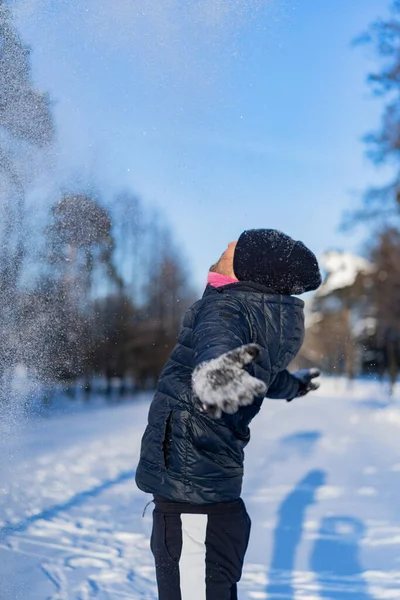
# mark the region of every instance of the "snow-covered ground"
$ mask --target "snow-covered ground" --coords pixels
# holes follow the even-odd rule
[[[322,599],[347,600],[400,599],[400,397],[388,399],[377,383],[361,381],[349,385],[341,380],[325,379],[320,392],[288,404],[281,401],[266,401],[261,414],[253,421],[252,436],[246,455],[246,475],[243,495],[252,519],[252,535],[240,588],[240,599],[318,600]],[[137,489],[134,482],[134,471],[150,398],[142,397],[134,402],[38,418],[3,426],[0,448],[0,600],[82,600],[157,599],[153,565],[149,547],[151,505],[143,519],[142,513],[148,498]]]

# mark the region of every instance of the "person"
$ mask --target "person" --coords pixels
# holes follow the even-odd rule
[[[156,393],[149,410],[148,423],[142,439],[140,458],[136,473],[137,487],[154,496],[153,526],[150,543],[155,560],[159,600],[235,600],[250,533],[250,520],[241,496],[245,447],[250,438],[249,424],[259,411],[265,397],[290,401],[319,387],[314,380],[320,373],[316,368],[290,374],[287,368],[300,349],[304,336],[304,301],[294,296],[316,289],[322,281],[316,257],[306,246],[279,231],[268,229],[245,230],[236,242],[230,243],[218,262],[211,267],[204,296],[186,312],[177,343],[160,376]]]

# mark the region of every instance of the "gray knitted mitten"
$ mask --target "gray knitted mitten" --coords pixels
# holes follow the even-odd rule
[[[239,407],[251,404],[256,396],[266,395],[267,387],[264,382],[250,375],[244,368],[248,364],[258,357],[261,348],[256,344],[246,344],[215,359],[203,362],[195,368],[192,377],[193,391],[200,401],[202,410],[216,418],[221,417],[222,411],[231,414],[238,412]]]

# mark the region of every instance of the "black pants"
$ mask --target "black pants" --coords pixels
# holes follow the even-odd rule
[[[151,539],[151,549],[155,558],[159,600],[237,600],[237,583],[241,577],[243,562],[248,543],[251,523],[242,500],[201,506],[170,502],[156,499],[153,515],[153,529]]]

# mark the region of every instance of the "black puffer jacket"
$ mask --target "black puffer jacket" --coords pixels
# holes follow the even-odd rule
[[[178,342],[161,374],[156,394],[149,411],[148,425],[143,436],[140,460],[136,474],[137,485],[142,490],[171,500],[201,504],[234,500],[240,497],[243,473],[244,449],[250,438],[249,423],[260,409],[263,398],[256,398],[252,405],[240,408],[235,415],[223,414],[221,418],[214,419],[202,413],[192,395],[191,378],[193,370],[201,362],[215,358],[241,345],[254,342],[261,346],[260,356],[248,369],[251,374],[263,380],[268,386],[268,397],[290,399],[297,395],[299,386],[297,380],[285,370],[302,345],[304,335],[303,314],[304,302],[298,298],[271,294],[265,287],[255,284],[239,282],[219,288],[207,287],[203,297],[190,308],[186,314]]]

